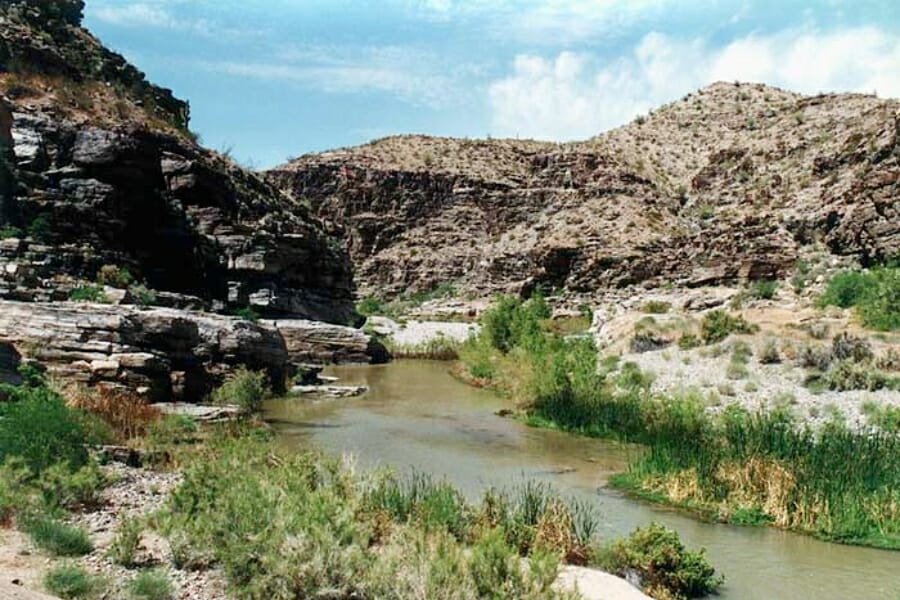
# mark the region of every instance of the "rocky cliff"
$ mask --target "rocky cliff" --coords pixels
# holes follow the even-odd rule
[[[147,82],[143,74],[80,27],[83,3],[76,0],[15,0],[0,3],[0,364],[0,371],[10,375],[19,361],[35,358],[65,380],[89,385],[108,384],[137,390],[154,399],[200,399],[233,368],[243,365],[268,371],[274,383],[282,383],[293,357],[278,330],[226,315],[237,313],[289,320],[307,319],[345,324],[355,320],[352,273],[348,255],[307,207],[221,154],[200,147],[189,129],[189,106],[167,90]],[[326,329],[340,340],[303,339],[309,357],[366,360],[367,335],[333,326]]]
[[[110,51],[79,26],[81,3],[61,0],[53,2],[5,2],[0,9],[0,87],[6,102],[0,109],[0,151],[5,151],[0,172],[4,241],[0,247],[0,296],[20,300],[57,300],[67,298],[72,290],[94,281],[104,265],[116,267],[153,290],[197,297],[205,307],[217,310],[251,307],[266,315],[288,315],[345,323],[353,319],[351,270],[347,256],[303,205],[286,197],[255,174],[196,144],[188,130],[188,106],[168,91],[149,84],[140,72]]]
[[[512,140],[466,140],[412,136],[387,138],[363,146],[304,156],[269,172],[268,179],[341,228],[357,269],[357,283],[363,295],[395,296],[408,291],[427,291],[451,283],[460,291],[485,295],[499,291],[526,293],[537,286],[587,293],[635,285],[650,287],[668,284],[691,286],[781,277],[791,270],[806,246],[818,242],[834,253],[853,255],[865,263],[900,254],[900,141],[899,102],[852,94],[807,97],[760,85],[719,83],[708,87],[618,129],[581,143],[557,144]]]

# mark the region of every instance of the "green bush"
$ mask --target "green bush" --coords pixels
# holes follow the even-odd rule
[[[778,287],[778,282],[773,280],[761,280],[753,283],[750,288],[750,295],[755,298],[760,299],[770,299],[774,298]]]
[[[93,545],[87,533],[81,528],[64,523],[47,514],[42,513],[25,517],[19,525],[36,546],[54,556],[62,556],[71,557],[89,554],[93,549]]]
[[[359,301],[356,306],[356,312],[365,317],[380,315],[384,315],[389,312],[380,300],[374,297],[368,297]]]
[[[678,345],[680,349],[685,350],[689,350],[701,346],[701,340],[695,335],[691,333],[685,333],[680,336],[678,341]]]
[[[104,586],[102,580],[95,576],[91,576],[83,567],[70,564],[63,564],[51,568],[44,576],[43,583],[47,590],[53,594],[67,600],[85,600],[99,596]]]
[[[130,285],[134,283],[134,278],[128,269],[120,267],[116,265],[103,265],[99,270],[96,277],[96,282],[103,287],[103,285],[122,289],[127,289]]]
[[[266,375],[261,372],[254,372],[242,367],[227,377],[225,383],[213,392],[212,397],[213,402],[217,404],[238,406],[247,413],[251,414],[258,413],[262,408],[262,403],[271,395]]]
[[[713,344],[723,340],[733,333],[752,333],[759,329],[750,324],[740,316],[733,316],[721,309],[717,309],[708,312],[704,316],[701,325],[701,336],[706,344]]]
[[[239,318],[255,323],[260,319],[260,314],[251,306],[247,306],[235,310],[234,315]]]
[[[638,529],[627,538],[614,543],[604,553],[601,562],[607,570],[622,576],[635,572],[639,575],[643,587],[653,595],[676,599],[700,598],[715,593],[724,582],[724,578],[716,575],[715,569],[708,561],[703,550],[693,552],[686,549],[675,531],[654,523],[645,528]]]
[[[891,331],[900,329],[900,266],[876,267],[867,273],[852,271],[843,272],[836,275],[829,281],[826,291],[817,302],[819,306],[835,305],[844,308],[854,307],[866,327],[883,331]]]
[[[857,305],[857,309],[864,324],[870,328],[883,331],[889,331],[900,330],[900,267],[885,267],[872,270],[874,283],[861,298]]]
[[[156,302],[157,298],[156,293],[145,285],[143,284],[134,284],[128,287],[128,293],[132,296],[135,303],[140,306],[151,306]]]
[[[13,401],[0,403],[0,462],[14,456],[22,457],[33,472],[38,473],[56,463],[64,463],[74,470],[88,463],[87,445],[101,443],[105,438],[102,427],[93,419],[83,412],[68,408],[60,397],[49,389],[42,387],[34,388],[21,387],[4,389]]]
[[[97,285],[85,285],[74,288],[69,295],[69,300],[80,302],[105,303],[108,299],[102,286]]]
[[[31,221],[31,222],[27,227],[28,236],[39,241],[50,241],[53,236],[53,228],[47,215],[39,215]]]
[[[21,238],[23,234],[22,230],[17,227],[7,225],[7,226],[0,227],[0,240],[14,238]]]
[[[108,553],[109,557],[117,564],[126,567],[131,567],[135,565],[136,558],[143,530],[143,524],[139,519],[132,517],[124,519],[119,525],[112,543],[109,548]]]
[[[828,283],[825,291],[816,303],[821,307],[832,305],[844,308],[849,308],[856,305],[865,294],[868,288],[874,284],[874,279],[871,274],[854,271],[847,271],[836,274]]]
[[[141,572],[130,581],[127,587],[129,595],[133,600],[169,600],[174,597],[175,589],[167,574],[163,571],[152,570]]]
[[[644,313],[655,314],[661,314],[668,313],[671,309],[671,303],[657,300],[650,300],[643,305],[642,310]]]

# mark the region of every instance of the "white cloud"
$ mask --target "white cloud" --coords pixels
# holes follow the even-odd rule
[[[183,4],[182,0],[158,0],[154,2],[118,3],[111,5],[88,6],[89,15],[104,23],[124,27],[165,29],[190,33],[212,38],[217,37],[233,38],[258,36],[265,33],[257,30],[226,27],[207,19],[200,19],[179,15],[172,12],[168,6]]]
[[[900,97],[900,38],[873,26],[821,34],[814,31],[786,31],[768,36],[749,36],[735,40],[723,47],[712,47],[704,39],[680,40],[656,33],[647,34],[627,55],[603,64],[593,55],[562,52],[550,59],[529,55],[515,57],[511,75],[490,84],[489,91],[493,135],[562,140],[585,138],[623,123],[653,107],[675,99],[696,88],[718,80],[761,82],[805,93],[837,91],[876,92],[883,96]]]
[[[199,65],[209,70],[230,75],[294,84],[314,90],[335,93],[383,92],[391,94],[409,103],[439,108],[467,101],[462,93],[462,80],[474,72],[465,65],[446,65],[437,57],[422,49],[394,46],[362,47],[312,46],[284,48],[273,53],[270,61],[230,61],[204,62]]]

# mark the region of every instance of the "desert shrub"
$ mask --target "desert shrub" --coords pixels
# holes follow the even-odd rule
[[[855,271],[847,271],[836,274],[829,281],[825,291],[816,303],[821,307],[830,306],[837,306],[843,308],[848,308],[855,306],[874,282],[872,274]]]
[[[806,330],[813,339],[822,340],[828,336],[830,329],[829,325],[827,323],[819,322],[813,322],[805,326]]]
[[[754,326],[750,324],[741,316],[733,316],[721,309],[717,309],[708,312],[704,316],[701,325],[701,336],[706,344],[713,344],[723,340],[733,333],[752,333],[758,329]]]
[[[31,481],[31,485],[40,495],[44,506],[53,509],[57,508],[72,509],[95,508],[101,504],[100,493],[107,484],[107,479],[94,460],[76,470],[72,470],[71,466],[65,463],[57,463],[47,468],[36,478]]]
[[[127,588],[129,597],[135,600],[169,600],[174,597],[175,589],[167,574],[163,571],[159,570],[149,570],[140,572],[128,583]]]
[[[851,360],[855,362],[862,362],[871,360],[873,357],[871,346],[866,340],[848,333],[844,332],[835,336],[832,341],[832,354],[835,359],[840,360]]]
[[[66,600],[87,600],[99,596],[104,586],[101,579],[88,573],[83,567],[72,564],[62,564],[53,567],[44,575],[43,583],[47,590],[53,594]]]
[[[123,268],[116,265],[103,265],[96,274],[96,281],[99,285],[103,285],[123,289],[127,289],[130,285],[134,283],[134,278],[127,268]]]
[[[0,228],[0,240],[14,238],[21,238],[23,234],[22,230],[14,226],[7,225]]]
[[[637,573],[645,590],[656,597],[679,599],[699,598],[715,593],[724,582],[724,578],[717,576],[715,570],[708,561],[703,550],[694,552],[686,549],[676,532],[662,525],[654,523],[644,528],[638,529],[627,538],[614,543],[602,554],[601,563],[606,569],[621,576]]]
[[[890,378],[870,365],[858,363],[851,359],[836,362],[824,375],[824,381],[830,389],[837,391],[866,390],[872,391],[895,386],[895,382]]]
[[[759,362],[762,364],[776,364],[781,362],[781,357],[779,353],[777,341],[773,339],[767,339],[765,342],[759,353]]]
[[[365,317],[380,315],[384,315],[388,313],[381,300],[374,297],[368,297],[359,301],[356,306],[356,312]]]
[[[47,215],[39,215],[30,222],[26,229],[28,236],[39,241],[50,241],[53,236],[53,227]]]
[[[539,598],[551,596],[551,587],[556,577],[556,558],[549,555],[533,555],[530,572],[524,572],[518,554],[507,543],[501,531],[496,530],[490,532],[477,541],[473,547],[469,565],[469,569],[478,598],[492,599],[519,598]]]
[[[650,314],[661,314],[668,313],[671,309],[671,303],[665,301],[655,300],[648,300],[642,307],[642,312]]]
[[[526,347],[541,341],[543,337],[540,324],[542,320],[550,317],[551,311],[542,295],[536,295],[531,299],[525,302],[513,296],[500,296],[492,308],[485,312],[482,318],[482,326],[485,338],[492,347],[503,353],[508,353],[513,347],[520,346]]]
[[[900,371],[900,351],[894,348],[888,348],[884,353],[878,356],[875,360],[876,367],[883,370],[892,371]]]
[[[663,339],[649,332],[643,331],[634,334],[630,341],[629,346],[632,353],[641,353],[659,350],[669,345],[668,340]]]
[[[691,333],[684,333],[679,337],[678,344],[679,348],[683,350],[689,350],[701,346],[701,341],[699,337]]]
[[[830,349],[821,345],[815,345],[805,344],[799,348],[797,356],[797,362],[802,367],[815,369],[821,371],[826,371],[831,364],[833,357]]]
[[[134,303],[140,306],[151,306],[156,302],[157,298],[156,293],[145,285],[143,284],[133,284],[128,287],[128,291],[132,298]]]
[[[19,526],[36,546],[54,556],[74,557],[90,553],[93,549],[93,545],[88,535],[82,528],[70,525],[58,520],[47,513],[32,514],[20,519]]]
[[[864,324],[870,328],[885,331],[891,331],[900,329],[900,267],[883,267],[872,270],[872,275],[874,282],[866,291],[857,303],[857,310]]]
[[[749,293],[753,298],[760,299],[770,299],[774,298],[778,287],[778,282],[773,280],[762,280],[754,282],[750,287]]]
[[[53,464],[64,463],[74,470],[88,463],[88,452],[85,445],[99,443],[107,436],[97,423],[82,411],[68,407],[56,393],[44,387],[31,388],[21,387],[11,389],[12,401],[0,403],[0,462],[12,456],[22,457],[33,472],[39,473]]]
[[[69,300],[79,302],[106,303],[108,299],[102,287],[97,285],[85,285],[73,288],[69,294]]]
[[[136,559],[143,529],[143,524],[140,519],[132,517],[127,517],[121,521],[116,531],[115,536],[108,550],[108,556],[117,564],[126,567],[133,567],[136,563]]]
[[[225,382],[212,393],[212,401],[217,404],[238,406],[247,413],[251,414],[259,412],[262,407],[262,403],[269,397],[270,393],[266,375],[261,372],[254,372],[242,367],[228,375]]]
[[[147,432],[147,428],[161,417],[160,411],[152,407],[145,399],[130,391],[105,388],[81,388],[74,392],[69,402],[69,406],[91,413],[104,421],[118,438],[127,441],[143,435]]]
[[[259,312],[255,310],[252,306],[247,306],[236,309],[233,313],[235,317],[248,321],[256,323],[260,318]]]

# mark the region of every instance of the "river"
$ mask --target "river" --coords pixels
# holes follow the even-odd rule
[[[769,528],[741,527],[701,522],[666,508],[631,499],[605,485],[609,474],[625,469],[629,454],[637,450],[625,445],[548,430],[529,428],[518,421],[494,415],[497,410],[508,407],[507,401],[490,392],[473,388],[450,377],[447,363],[423,361],[400,361],[384,366],[344,366],[328,368],[327,374],[338,377],[341,384],[368,385],[371,390],[363,397],[314,403],[299,399],[278,399],[267,404],[266,417],[277,431],[279,442],[290,447],[319,449],[333,454],[352,454],[362,467],[389,466],[400,472],[416,469],[450,481],[475,500],[486,486],[511,486],[527,478],[550,481],[561,494],[588,499],[596,505],[603,522],[599,536],[607,539],[624,535],[655,520],[676,529],[688,545],[706,547],[712,563],[727,576],[720,598],[727,600],[900,600],[900,553],[833,544]]]

